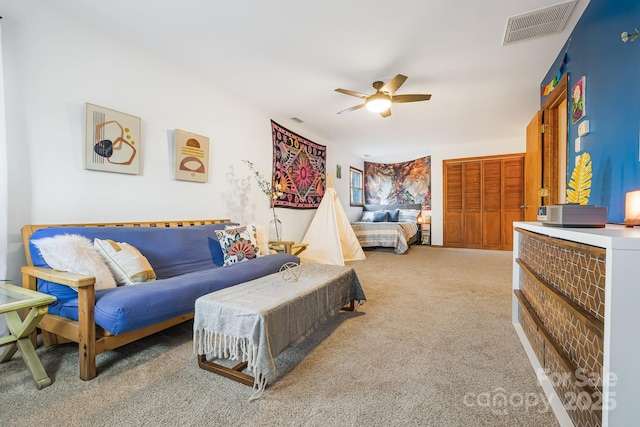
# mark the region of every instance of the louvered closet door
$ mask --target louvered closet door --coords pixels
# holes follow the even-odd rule
[[[482,248],[482,172],[482,161],[463,162],[463,200],[464,222],[464,246],[468,248]]]
[[[445,160],[443,165],[444,173],[444,245],[448,247],[459,247],[504,250],[511,250],[513,245],[513,222],[523,220],[522,207],[524,199],[524,156],[520,154],[452,160]]]
[[[483,161],[483,178],[482,182],[483,210],[483,249],[502,249],[502,214],[503,196],[502,191],[503,161],[499,159],[497,160],[487,160]]]
[[[524,221],[524,213],[522,207],[524,203],[524,157],[515,157],[503,160],[503,173],[502,196],[503,201],[502,214],[502,250],[513,250],[513,221]]]
[[[444,187],[445,191],[444,206],[444,246],[449,247],[464,247],[463,232],[463,202],[462,191],[463,187],[462,180],[462,163],[456,163],[452,164],[444,163]]]

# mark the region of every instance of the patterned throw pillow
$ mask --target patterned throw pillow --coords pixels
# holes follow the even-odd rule
[[[260,255],[259,249],[257,244],[256,229],[255,224],[251,224],[246,226],[242,226],[228,227],[223,230],[216,230],[216,234],[219,240],[222,251],[224,255],[224,265],[227,266],[237,263],[247,261],[255,258]]]

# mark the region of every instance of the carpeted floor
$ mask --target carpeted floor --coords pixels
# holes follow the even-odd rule
[[[383,249],[366,251],[367,260],[353,263],[369,301],[354,313],[344,312],[295,348],[287,349],[276,361],[279,376],[260,401],[248,402],[251,388],[199,369],[193,351],[191,321],[98,357],[98,377],[90,382],[79,381],[77,347],[72,344],[37,350],[54,384],[37,391],[19,354],[0,367],[0,426],[48,425],[53,426],[405,426],[558,426],[511,324],[511,252],[454,249],[414,246],[403,256]]]

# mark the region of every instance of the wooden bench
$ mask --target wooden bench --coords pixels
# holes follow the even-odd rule
[[[355,306],[354,301],[364,302],[366,298],[354,269],[350,267],[316,264],[302,264],[297,272],[282,271],[200,297],[196,300],[194,326],[194,350],[201,368],[257,389],[252,399],[259,397],[267,382],[275,378],[275,365],[273,359],[288,346],[309,335],[324,321],[328,319],[340,309],[353,310]],[[213,358],[227,358],[241,362],[231,369],[209,360]],[[244,373],[245,368],[254,375]]]

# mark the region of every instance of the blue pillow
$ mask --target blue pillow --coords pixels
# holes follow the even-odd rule
[[[398,222],[399,220],[399,213],[400,213],[399,209],[396,209],[392,211],[388,211],[389,217],[389,222]]]
[[[374,213],[373,222],[388,222],[389,220],[389,213],[386,211],[377,211],[375,212]]]

